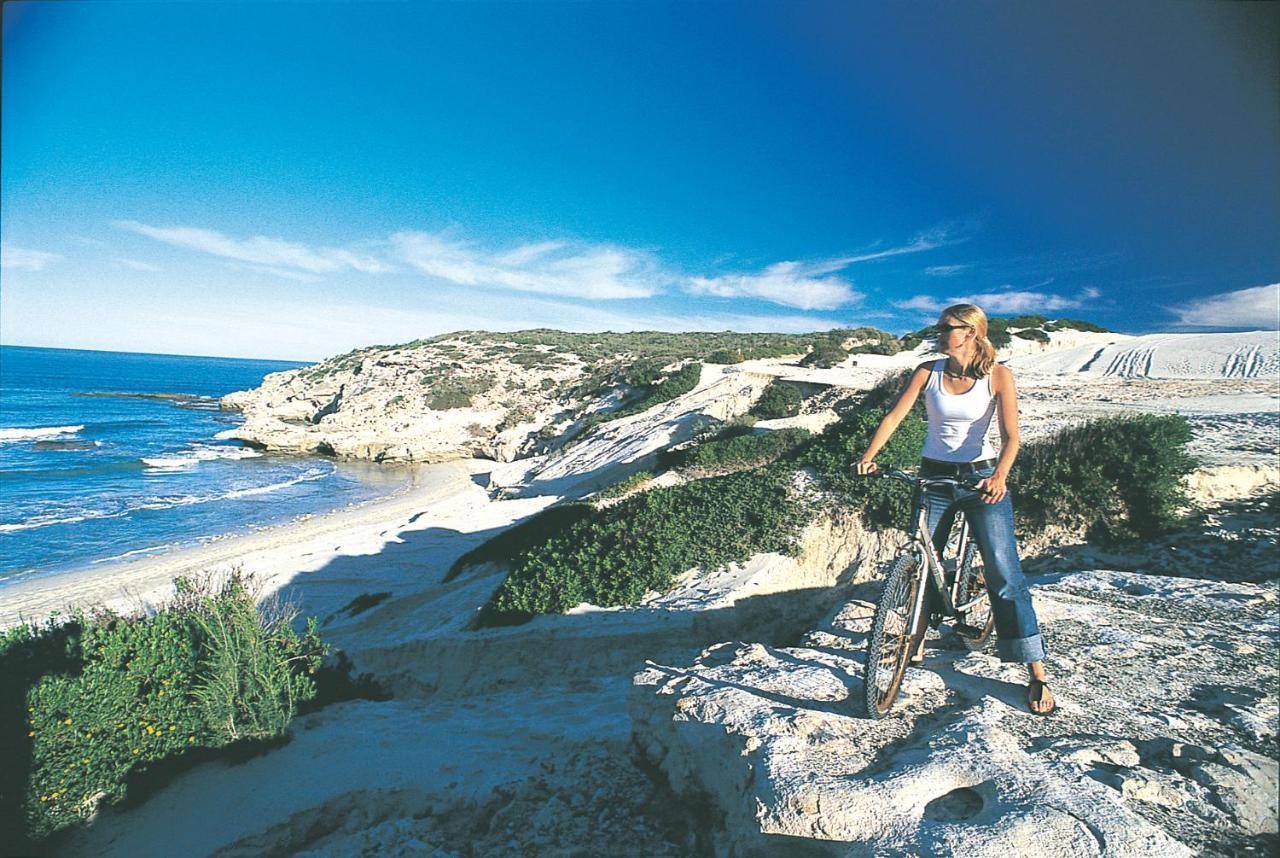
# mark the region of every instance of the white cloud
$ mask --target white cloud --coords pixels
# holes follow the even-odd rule
[[[917,234],[909,243],[895,247],[811,262],[786,261],[775,263],[757,273],[734,273],[710,277],[694,276],[686,278],[686,287],[689,292],[729,298],[753,298],[807,310],[828,310],[861,300],[864,296],[855,291],[847,279],[831,276],[854,264],[901,255],[927,251],[966,240],[956,236],[950,227],[942,227]],[[950,266],[958,270],[965,266]]]
[[[1176,315],[1182,324],[1196,326],[1223,327],[1243,327],[1270,330],[1280,329],[1280,282],[1269,285],[1247,288],[1211,296],[1181,305],[1165,308]]]
[[[937,313],[956,303],[970,303],[978,305],[989,315],[1010,314],[1043,313],[1083,307],[1088,301],[1100,298],[1101,292],[1093,287],[1086,287],[1076,297],[1072,297],[1028,290],[1016,290],[953,296],[944,300],[925,295],[918,295],[906,300],[891,302],[899,309],[919,311],[929,313]]]
[[[248,239],[236,239],[216,231],[197,227],[156,227],[132,221],[115,221],[114,225],[172,245],[183,247],[242,262],[285,269],[298,269],[313,273],[329,273],[349,269],[367,273],[379,273],[394,270],[391,266],[374,257],[339,248],[311,247],[307,245],[259,235]]]
[[[908,244],[884,250],[837,258],[825,264],[831,267],[820,273],[830,273],[844,268],[851,264],[900,255],[928,251],[944,246],[960,243],[967,239],[955,237],[951,229],[943,226],[917,234]]]
[[[1028,290],[1016,291],[974,294],[955,299],[949,303],[963,302],[976,304],[989,314],[1016,313],[1040,313],[1082,307],[1083,298],[1073,298]]]
[[[928,313],[934,313],[939,312],[952,302],[943,302],[930,296],[918,295],[904,301],[892,301],[893,306],[900,309],[918,311]]]
[[[402,260],[423,273],[456,285],[501,287],[518,291],[587,299],[625,299],[650,297],[662,291],[663,284],[671,279],[648,254],[611,245],[547,241],[522,245],[499,252],[486,251],[472,243],[422,231],[402,231],[391,236],[391,243]]]
[[[54,253],[17,247],[5,244],[0,247],[0,267],[7,269],[36,271],[40,271],[52,264],[61,261],[64,257]]]
[[[686,282],[689,292],[731,298],[754,298],[806,310],[832,309],[862,299],[846,280],[836,277],[821,276],[830,270],[827,263],[808,264],[789,261],[772,264],[759,274],[736,274],[713,277],[689,277]]]
[[[945,277],[952,276],[969,268],[969,265],[959,264],[951,265],[939,265],[926,267],[924,270],[927,275]]]

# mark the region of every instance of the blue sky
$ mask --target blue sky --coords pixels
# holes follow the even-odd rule
[[[1276,328],[1280,308],[1280,6],[1274,3],[550,3],[135,3],[106,1],[4,3],[0,343],[301,359],[464,328],[816,330],[869,323],[898,333],[928,324],[953,299],[974,299],[994,314],[1030,312],[1089,319],[1122,331]]]

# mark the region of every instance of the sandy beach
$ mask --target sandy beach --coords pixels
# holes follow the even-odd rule
[[[158,603],[171,593],[174,578],[232,569],[237,566],[253,575],[266,594],[284,589],[297,575],[321,569],[338,557],[368,555],[371,559],[404,530],[422,528],[437,517],[466,515],[480,528],[506,525],[513,510],[507,505],[489,505],[487,494],[472,477],[492,469],[493,462],[470,459],[425,466],[409,485],[388,497],[319,515],[305,517],[245,534],[234,535],[156,556],[141,556],[110,564],[45,575],[0,586],[0,629],[49,616],[51,612],[99,606],[121,611]]]

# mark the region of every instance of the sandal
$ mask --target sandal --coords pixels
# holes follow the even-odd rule
[[[1049,689],[1048,683],[1043,680],[1032,678],[1028,685],[1029,695],[1028,699],[1029,705],[1033,703],[1038,703],[1043,700],[1045,690]],[[1049,709],[1042,711],[1031,709],[1031,713],[1038,716],[1047,716],[1053,714],[1056,710],[1056,698],[1054,698]]]

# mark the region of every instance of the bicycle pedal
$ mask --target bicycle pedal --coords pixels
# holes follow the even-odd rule
[[[967,624],[957,622],[952,625],[952,629],[955,633],[967,638],[976,639],[982,635],[983,629]]]

